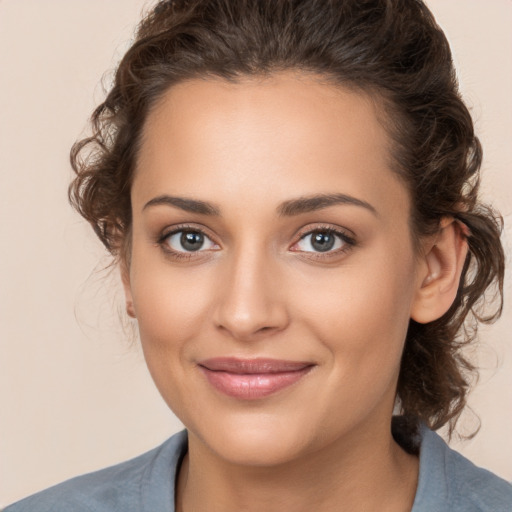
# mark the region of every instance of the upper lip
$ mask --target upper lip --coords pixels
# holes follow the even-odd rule
[[[237,374],[260,374],[279,373],[297,371],[313,366],[311,362],[281,360],[281,359],[262,358],[244,359],[229,357],[221,357],[203,360],[197,364],[211,371],[222,371]]]

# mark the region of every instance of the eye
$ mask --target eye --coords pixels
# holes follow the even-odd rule
[[[195,252],[214,248],[216,245],[211,239],[199,230],[183,229],[181,230],[172,232],[164,238],[164,242],[173,252]]]
[[[331,229],[318,229],[309,232],[302,236],[299,241],[295,244],[294,249],[303,252],[325,253],[332,252],[340,252],[349,248],[354,245],[354,240],[344,234]]]

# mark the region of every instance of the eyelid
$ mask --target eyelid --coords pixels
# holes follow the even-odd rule
[[[188,259],[200,256],[204,256],[205,253],[218,250],[220,247],[214,236],[211,235],[209,230],[200,225],[185,223],[171,226],[165,229],[156,241],[163,251],[168,255],[178,259]],[[218,248],[201,249],[194,251],[180,251],[171,248],[167,241],[172,236],[178,233],[187,231],[199,233],[210,240]]]
[[[211,231],[203,225],[199,224],[183,223],[185,224],[180,224],[174,225],[164,228],[161,235],[159,236],[158,241],[163,241],[173,234],[183,231],[188,231],[197,232],[202,234],[210,239],[215,243],[219,245],[215,239],[215,235],[211,234]]]
[[[325,259],[346,253],[354,247],[357,243],[354,232],[348,229],[328,224],[312,225],[310,224],[300,229],[296,235],[290,250],[311,259]],[[185,223],[167,227],[158,238],[156,242],[168,256],[178,259],[190,259],[205,256],[212,251],[217,251],[221,248],[221,244],[216,240],[216,236],[211,234],[210,230],[204,226],[196,224]],[[170,236],[183,231],[190,231],[200,233],[210,240],[217,247],[204,250],[190,251],[178,251],[173,249],[165,242]],[[325,252],[294,250],[293,247],[305,237],[316,232],[329,232],[340,238],[343,243],[343,247],[333,250],[325,251]]]
[[[324,224],[320,225],[309,225],[304,227],[298,232],[296,241],[292,245],[291,251],[307,255],[316,259],[327,258],[342,254],[353,248],[356,244],[355,234],[349,229],[331,225]],[[317,251],[310,251],[294,250],[293,247],[295,246],[308,235],[311,235],[316,232],[326,232],[331,233],[340,238],[343,243],[342,247],[337,249],[323,252]]]
[[[339,236],[346,241],[355,243],[355,233],[347,228],[342,227],[329,224],[309,224],[301,228],[296,235],[297,241],[309,234],[320,231],[331,232]]]

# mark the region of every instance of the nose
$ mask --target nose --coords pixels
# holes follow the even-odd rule
[[[279,278],[280,273],[276,263],[269,258],[256,251],[241,250],[235,255],[226,261],[226,266],[219,284],[214,316],[214,321],[217,328],[224,331],[234,338],[240,341],[256,340],[262,336],[267,336],[285,329],[289,322],[289,316],[284,298],[285,296],[283,284]]]

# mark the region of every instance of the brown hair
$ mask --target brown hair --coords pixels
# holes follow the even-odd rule
[[[130,189],[144,122],[151,107],[174,84],[193,77],[218,77],[235,82],[240,77],[269,75],[282,69],[309,72],[342,86],[354,87],[369,93],[386,108],[386,125],[394,143],[394,167],[411,193],[413,208],[410,228],[416,240],[437,230],[442,217],[452,217],[467,226],[469,250],[456,298],[450,310],[439,320],[424,325],[411,321],[403,355],[397,393],[401,409],[411,429],[421,421],[436,429],[448,423],[451,432],[464,406],[473,367],[460,350],[475,337],[477,321],[489,322],[501,314],[504,265],[504,255],[500,240],[501,218],[477,199],[482,152],[468,111],[460,97],[448,42],[427,7],[419,0],[177,0],[159,2],[140,24],[133,44],[119,64],[111,90],[92,115],[93,135],[74,144],[70,160],[77,175],[70,187],[70,201],[89,222],[114,258],[124,258],[129,250],[131,219]],[[478,312],[488,288],[498,290],[498,308],[485,318]]]

